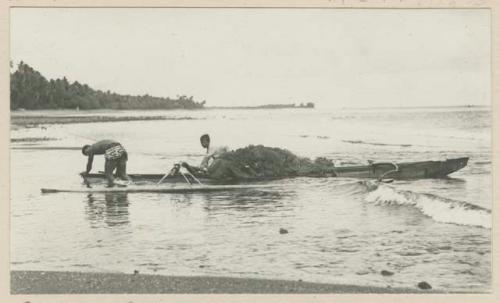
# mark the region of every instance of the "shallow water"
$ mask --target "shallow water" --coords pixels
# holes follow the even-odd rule
[[[415,287],[419,281],[426,281],[438,290],[489,291],[491,280],[491,215],[492,195],[490,145],[490,108],[422,108],[417,109],[327,110],[215,110],[197,111],[103,112],[107,115],[154,115],[195,118],[191,120],[144,121],[55,125],[14,130],[11,138],[50,137],[58,140],[13,143],[11,153],[12,183],[11,194],[11,269],[139,272],[172,275],[202,275],[271,278],[366,285]],[[183,160],[199,162],[203,153],[198,141],[199,135],[207,132],[212,135],[215,144],[238,148],[252,143],[287,148],[300,156],[332,158],[340,165],[364,164],[369,159],[376,161],[405,161],[432,160],[470,156],[469,166],[445,179],[402,181],[379,185],[369,180],[300,178],[276,181],[274,188],[200,194],[40,194],[40,188],[83,188],[77,173],[84,170],[86,163],[79,150],[16,149],[20,147],[79,147],[96,139],[112,138],[122,142],[129,152],[128,172],[133,173],[164,173],[176,162]],[[95,158],[94,171],[103,170],[103,160]],[[381,276],[382,269],[393,272],[392,276]],[[279,234],[280,227],[288,230],[288,234]],[[58,112],[73,115],[82,112]]]

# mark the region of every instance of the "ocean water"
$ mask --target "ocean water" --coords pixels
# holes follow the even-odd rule
[[[491,286],[491,216],[492,198],[491,153],[491,110],[485,107],[454,107],[446,108],[373,109],[328,109],[162,111],[36,112],[28,114],[49,115],[168,116],[176,119],[169,120],[47,125],[15,129],[10,133],[13,139],[44,137],[52,140],[11,143],[11,270],[49,270],[140,273],[269,278],[390,287],[413,287],[425,280],[435,289],[446,291],[488,292]],[[202,133],[210,133],[214,145],[225,145],[233,149],[251,144],[286,148],[300,156],[329,158],[335,160],[338,166],[364,164],[369,160],[401,162],[470,157],[468,166],[444,179],[407,180],[384,184],[369,180],[341,178],[297,178],[274,181],[274,188],[197,194],[124,193],[120,194],[40,194],[40,188],[80,188],[84,187],[78,173],[85,169],[86,160],[78,149],[83,145],[101,139],[110,138],[120,141],[129,151],[128,173],[165,173],[178,161],[199,162],[203,154],[198,138]],[[95,158],[94,171],[103,170],[103,159]],[[393,275],[383,276],[381,270],[391,271]],[[288,230],[288,234],[279,234],[280,227]]]

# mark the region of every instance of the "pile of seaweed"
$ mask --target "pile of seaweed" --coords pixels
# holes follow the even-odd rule
[[[291,177],[302,176],[320,177],[335,176],[334,165],[331,160],[324,158],[317,158],[314,161],[308,158],[300,157],[285,149],[268,147],[261,145],[252,145],[225,153],[219,156],[207,170],[211,178],[222,180],[242,180]]]

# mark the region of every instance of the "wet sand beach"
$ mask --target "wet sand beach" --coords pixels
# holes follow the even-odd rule
[[[60,124],[83,123],[112,122],[135,121],[167,120],[192,120],[195,118],[189,117],[154,116],[108,116],[104,115],[82,116],[73,115],[69,116],[60,116],[56,115],[52,116],[39,116],[33,115],[11,114],[11,124],[14,126],[25,126],[23,127],[37,126],[41,124]]]
[[[116,273],[93,273],[71,272],[37,271],[11,271],[11,294],[77,294],[128,293],[140,294],[145,293],[153,294],[166,293],[192,293],[205,294],[216,293],[220,294],[227,293],[317,293],[425,293],[437,291],[401,288],[390,288],[334,284],[313,283],[297,281],[237,278],[223,277],[193,276],[170,276]]]

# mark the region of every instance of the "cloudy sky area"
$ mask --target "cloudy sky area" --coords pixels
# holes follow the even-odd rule
[[[16,63],[23,60],[49,78],[67,77],[70,81],[76,80],[97,89],[114,91],[123,94],[164,96],[191,95],[198,101],[206,100],[209,105],[253,105],[275,103],[315,102],[318,107],[439,106],[472,104],[485,105],[490,104],[490,11],[475,9],[464,10],[452,9],[416,10],[308,9],[99,9],[14,8],[11,12],[11,58]]]

